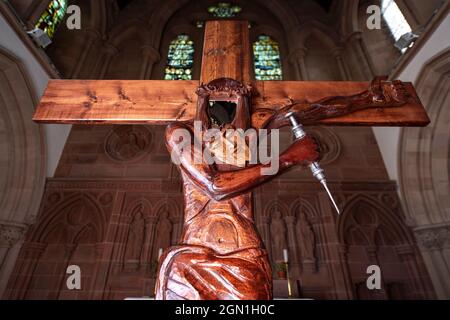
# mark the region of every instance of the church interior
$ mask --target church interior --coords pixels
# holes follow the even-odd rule
[[[50,79],[113,80],[200,80],[206,21],[233,19],[248,21],[255,80],[279,81],[369,81],[381,75],[413,83],[431,121],[427,127],[407,127],[308,126],[304,129],[319,141],[322,154],[321,162],[341,214],[337,215],[324,190],[309,172],[298,166],[252,191],[255,224],[268,252],[273,272],[273,296],[324,300],[343,299],[347,300],[450,299],[450,36],[450,0],[218,0],[7,0],[0,3],[0,299],[75,299],[118,300],[133,297],[154,297],[158,261],[161,251],[178,244],[183,228],[183,187],[180,172],[172,162],[164,140],[164,126],[144,125],[101,125],[39,124],[32,121],[33,114]],[[82,271],[82,288],[71,291],[66,285],[68,265],[78,265]],[[382,289],[370,290],[366,284],[370,265],[380,266]],[[288,128],[280,131],[282,149],[292,144],[292,133]],[[367,8],[380,8],[379,27],[372,25],[373,13]],[[36,39],[29,31],[44,30],[44,35]],[[289,254],[289,264],[284,264],[284,250]],[[49,43],[38,43],[43,36]]]

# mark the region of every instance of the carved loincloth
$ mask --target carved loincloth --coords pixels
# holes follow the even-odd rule
[[[272,275],[266,251],[259,248],[250,248],[237,251],[230,254],[220,255],[213,250],[202,246],[184,245],[173,247],[161,257],[162,261],[158,274],[156,299],[169,300],[236,300],[240,299],[251,300],[267,300],[272,299]]]

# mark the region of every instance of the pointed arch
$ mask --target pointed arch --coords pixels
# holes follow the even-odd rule
[[[297,199],[293,202],[291,204],[289,208],[290,215],[294,216],[298,218],[299,212],[305,212],[308,218],[316,218],[317,216],[317,212],[314,208],[312,204],[308,201],[306,199],[300,198],[301,199]]]
[[[346,243],[345,237],[349,224],[354,217],[354,208],[360,205],[365,205],[373,209],[377,219],[373,226],[373,232],[368,239],[371,245],[375,245],[375,234],[379,225],[389,229],[392,235],[395,235],[395,244],[415,243],[411,233],[404,227],[405,223],[399,219],[399,217],[393,212],[375,200],[368,196],[359,194],[348,200],[338,220],[338,238],[341,243]],[[364,233],[366,237],[369,236]]]
[[[68,210],[78,205],[85,203],[89,207],[94,209],[92,213],[89,214],[89,221],[85,225],[92,223],[98,231],[97,239],[99,243],[103,238],[105,231],[106,219],[103,211],[94,198],[87,194],[76,194],[62,202],[50,211],[35,228],[32,233],[31,241],[36,242],[45,242],[47,237],[56,225],[60,225],[65,226],[64,219],[67,219]]]
[[[271,201],[266,205],[265,206],[263,216],[267,217],[269,219],[271,218],[274,211],[276,208],[281,214],[283,218],[289,214],[289,209],[285,204],[281,202],[277,199]]]
[[[151,216],[152,216],[153,208],[152,203],[147,199],[143,197],[137,199],[132,202],[127,206],[127,210],[125,210],[125,215],[129,217],[131,222],[134,217],[135,214],[138,209],[142,209],[142,210],[144,214],[144,218]]]
[[[30,120],[34,111],[34,107],[37,103],[36,93],[29,76],[19,58],[0,46],[0,125],[2,129],[0,133],[0,167],[9,169],[0,171],[0,211],[2,220],[22,222],[37,214],[44,189],[46,171],[45,164],[45,142],[41,127]]]

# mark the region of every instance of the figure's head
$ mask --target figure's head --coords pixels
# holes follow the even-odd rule
[[[202,84],[197,90],[197,95],[199,96],[196,116],[195,120],[202,122],[202,126],[204,130],[214,127],[221,129],[225,127],[232,127],[235,129],[241,129],[245,130],[250,128],[250,104],[251,88],[242,84],[238,81],[228,78],[219,78],[206,84]]]

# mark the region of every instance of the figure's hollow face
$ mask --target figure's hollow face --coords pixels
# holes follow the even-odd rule
[[[237,105],[236,102],[230,101],[210,100],[209,105],[207,110],[208,116],[212,125],[221,128],[227,124],[231,124],[235,117],[236,113],[236,109]]]

